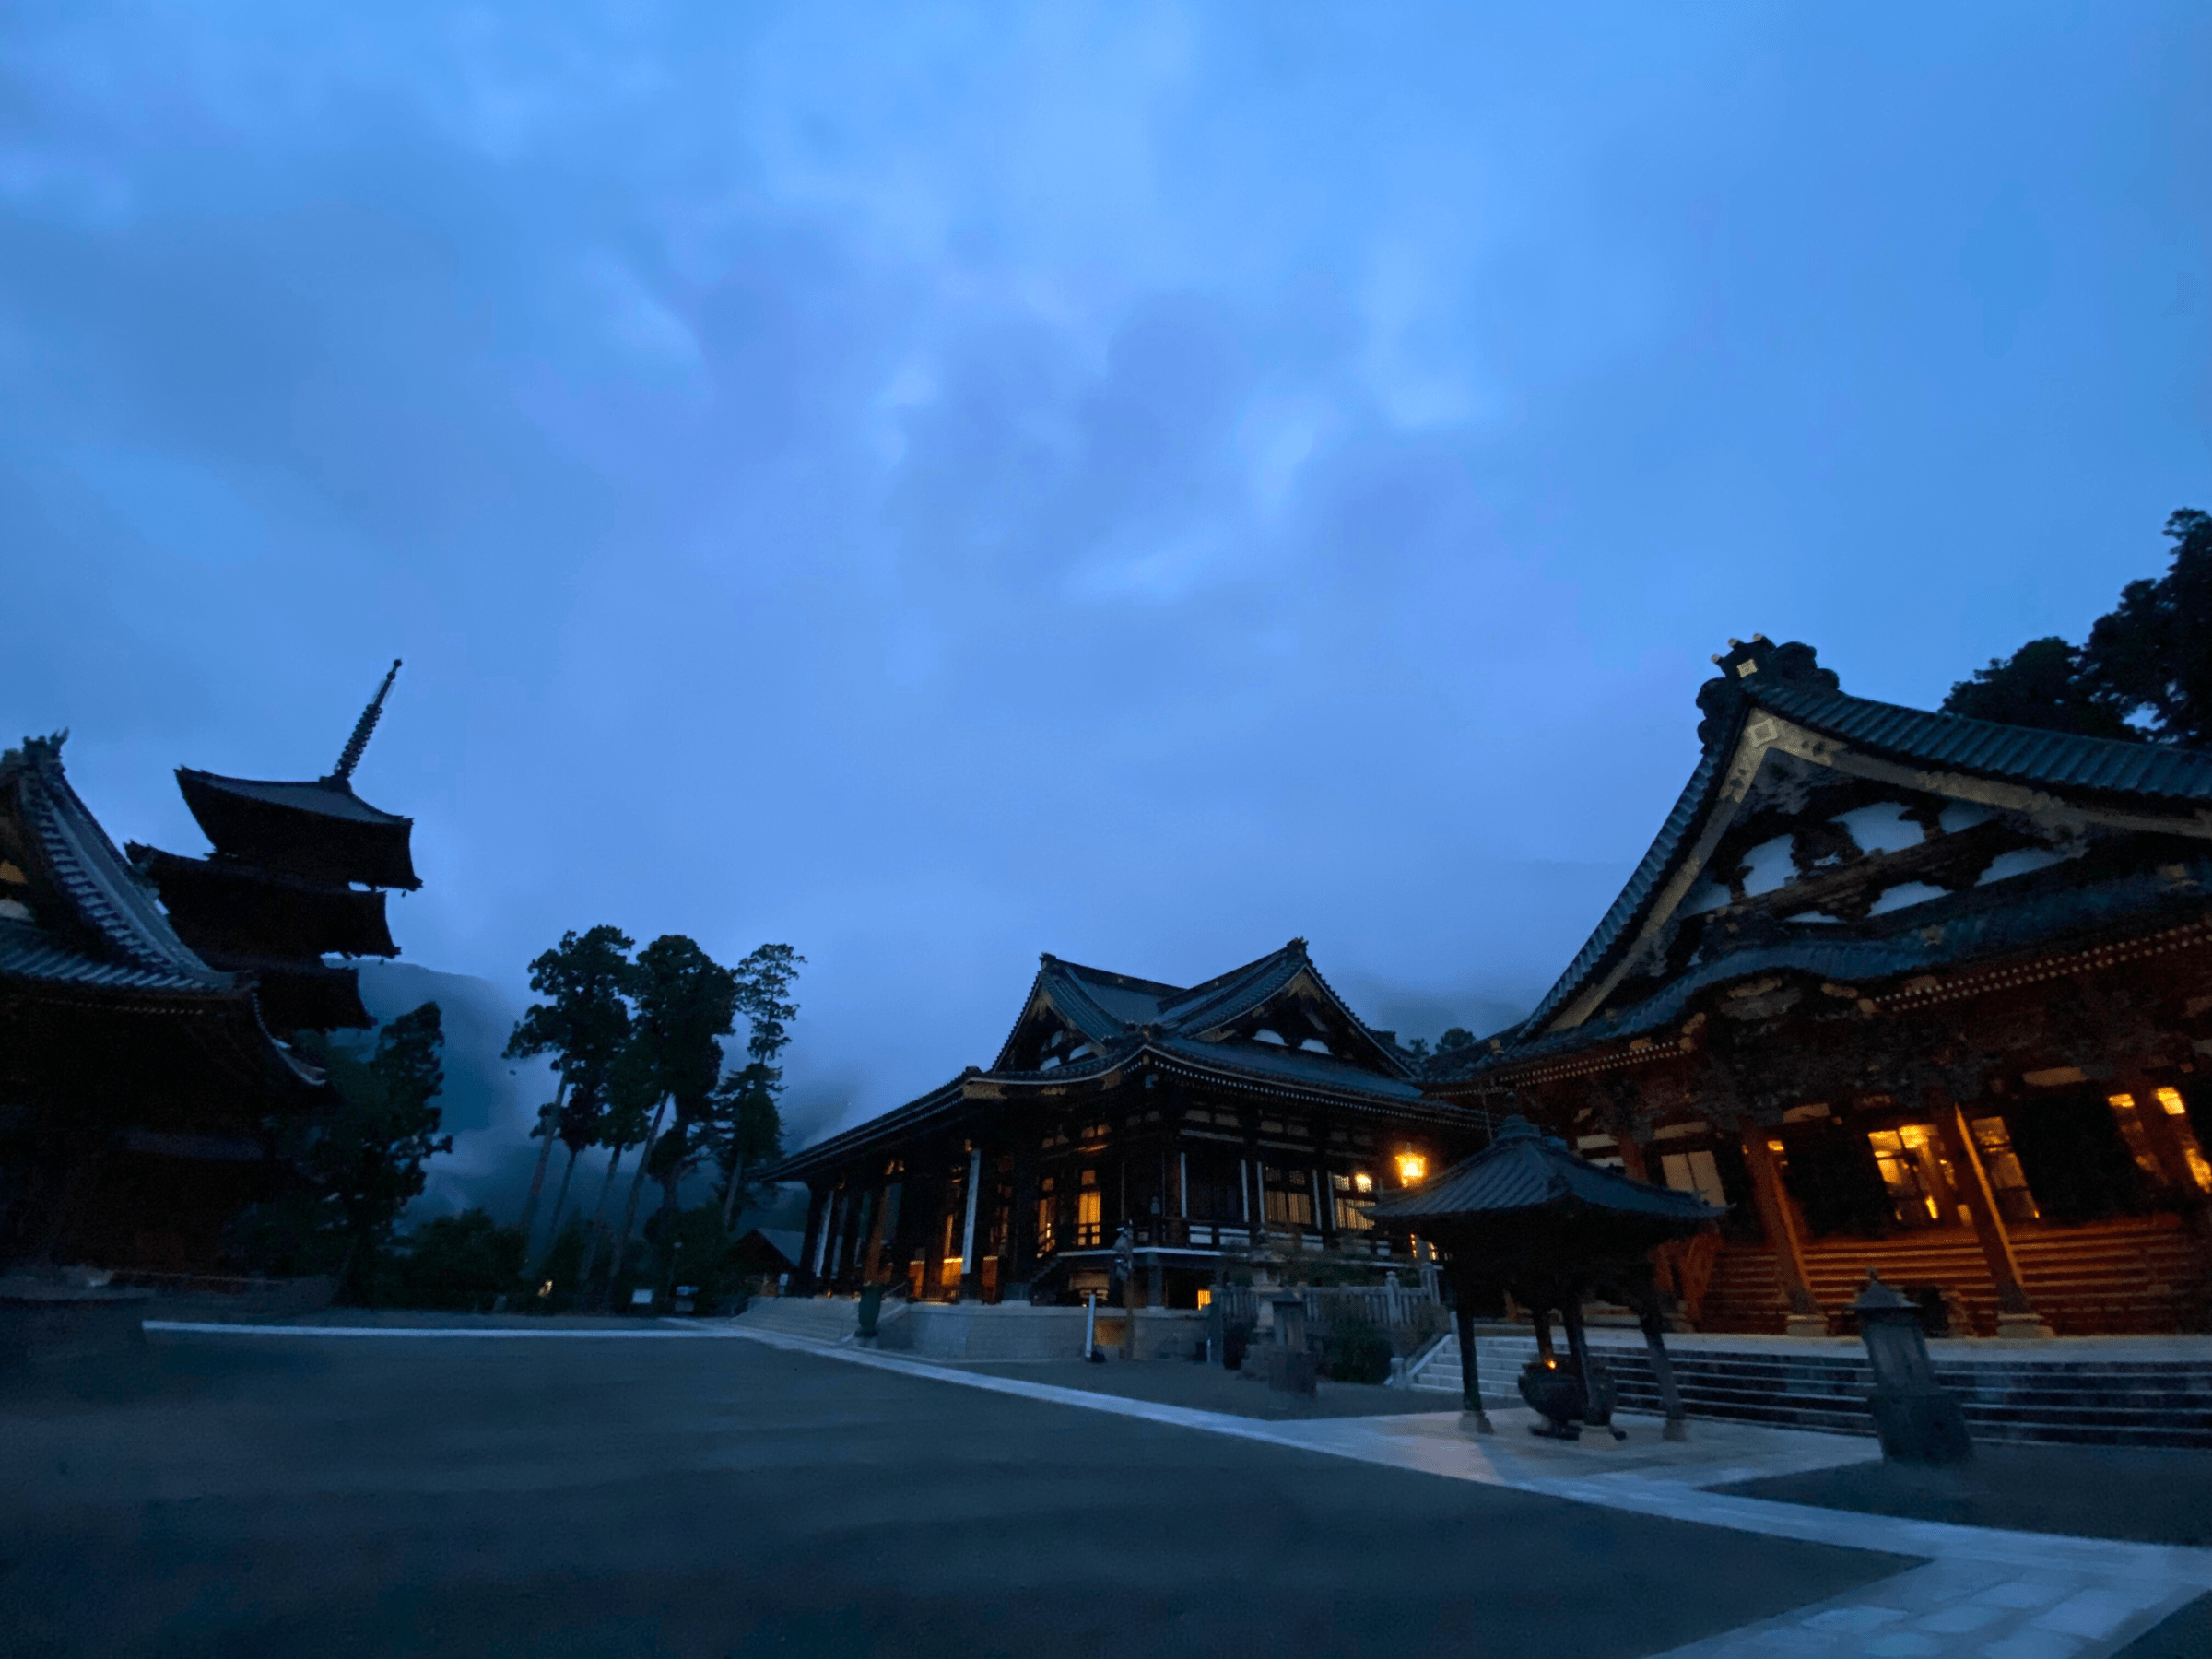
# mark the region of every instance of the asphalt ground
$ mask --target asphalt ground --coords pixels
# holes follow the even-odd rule
[[[18,1374],[0,1386],[0,1630],[9,1659],[80,1655],[527,1655],[993,1654],[1641,1655],[1804,1605],[1900,1571],[1900,1558],[1677,1523],[949,1384],[730,1339],[558,1340],[159,1334],[135,1358]]]

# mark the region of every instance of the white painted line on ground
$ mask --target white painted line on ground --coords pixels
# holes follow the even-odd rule
[[[142,1321],[145,1331],[276,1336],[409,1338],[414,1339],[711,1339],[725,1334],[702,1327],[670,1327],[582,1329],[535,1329],[510,1327],[402,1327],[336,1325],[277,1325],[206,1322],[156,1321]]]

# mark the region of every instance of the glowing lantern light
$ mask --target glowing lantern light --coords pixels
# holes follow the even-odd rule
[[[1409,1186],[1417,1183],[1425,1177],[1427,1159],[1418,1153],[1407,1151],[1397,1155],[1396,1165],[1402,1184]]]

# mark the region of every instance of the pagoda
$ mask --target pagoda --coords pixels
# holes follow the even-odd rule
[[[210,967],[254,976],[264,1019],[273,1031],[371,1027],[374,1023],[360,1001],[356,967],[328,965],[325,956],[392,958],[399,953],[385,922],[386,889],[419,888],[410,854],[411,818],[381,810],[358,797],[350,783],[401,665],[396,659],[352,731],[332,773],[313,782],[249,781],[182,766],[176,772],[184,801],[214,849],[210,855],[194,858],[130,842],[129,855],[156,888],[178,935]]]

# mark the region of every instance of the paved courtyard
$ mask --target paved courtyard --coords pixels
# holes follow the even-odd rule
[[[1692,1463],[1645,1431],[1618,1461],[1560,1465],[1524,1434],[1470,1442],[1443,1414],[1271,1421],[673,1324],[610,1330],[159,1332],[129,1368],[15,1381],[0,1390],[0,1624],[9,1654],[1385,1654],[1630,1655],[1667,1652],[2093,1654],[2212,1583],[2200,1553],[1993,1533],[1812,1510],[1700,1490],[1700,1484],[1818,1464],[1779,1441]],[[1955,1538],[2015,1540],[1977,1552]]]

